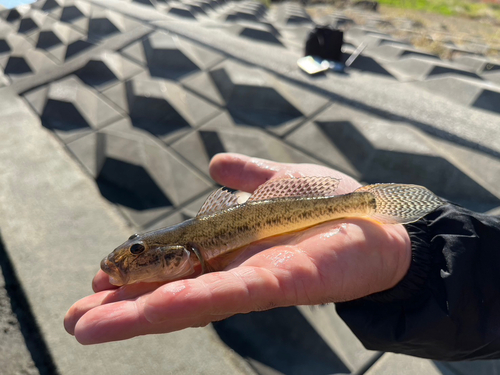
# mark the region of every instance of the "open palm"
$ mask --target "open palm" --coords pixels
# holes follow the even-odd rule
[[[271,238],[250,244],[226,270],[202,275],[193,279],[175,281],[167,284],[139,283],[118,288],[110,284],[108,276],[100,270],[94,279],[94,294],[75,303],[65,315],[65,328],[83,344],[90,344],[127,339],[139,335],[171,332],[190,327],[204,326],[213,321],[221,320],[235,314],[268,309],[281,306],[317,304],[350,300],[390,288],[398,283],[409,269],[411,253],[409,236],[402,225],[381,225],[373,221],[360,219],[347,219],[323,224],[300,232]],[[220,154],[215,156],[210,165],[210,172],[215,181],[231,188],[252,192],[260,185],[270,179],[288,177],[311,176],[330,176],[341,179],[337,194],[344,194],[354,190],[361,185],[351,178],[335,170],[311,164],[282,164],[235,154]]]

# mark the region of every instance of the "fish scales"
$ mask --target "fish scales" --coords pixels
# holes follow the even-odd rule
[[[223,270],[232,259],[226,255],[238,254],[240,249],[258,240],[303,229],[326,222],[338,219],[355,217],[368,218],[387,224],[409,223],[417,220],[446,203],[424,187],[416,185],[394,184],[378,184],[365,186],[345,195],[333,195],[339,181],[328,177],[305,177],[293,179],[270,180],[257,189],[247,202],[240,204],[231,192],[221,188],[209,197],[197,217],[171,227],[134,235],[100,262],[102,270],[110,275],[110,281],[116,285],[145,281],[167,281],[194,276],[201,272]]]
[[[196,219],[191,232],[191,241],[199,245],[200,249],[206,260],[210,259],[260,239],[298,230],[332,220],[344,217],[349,214],[367,215],[375,209],[375,201],[372,195],[368,193],[358,193],[350,195],[331,197],[301,198],[285,198],[246,203],[234,209],[229,209],[213,215]]]

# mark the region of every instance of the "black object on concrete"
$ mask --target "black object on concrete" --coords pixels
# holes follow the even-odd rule
[[[341,48],[343,44],[343,32],[334,28],[324,27],[317,27],[311,31],[306,41],[305,50],[305,56],[317,56],[321,58],[338,62],[341,62],[341,57],[342,55]]]

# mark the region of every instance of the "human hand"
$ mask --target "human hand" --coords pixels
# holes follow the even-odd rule
[[[409,236],[402,225],[384,225],[365,219],[345,219],[327,223],[299,232],[266,239],[249,245],[242,253],[226,270],[202,275],[196,278],[171,282],[167,284],[155,283],[138,283],[117,288],[109,283],[109,277],[100,270],[92,282],[95,293],[78,301],[67,312],[64,323],[67,331],[83,344],[90,344],[127,339],[140,335],[172,332],[186,328],[203,326],[239,313],[245,313],[284,306],[321,304],[355,299],[393,287],[404,277],[410,265],[411,251]],[[306,176],[330,176],[341,179],[337,194],[349,193],[361,185],[344,174],[325,167],[307,164],[284,164],[233,154],[219,154],[214,157],[210,165],[210,172],[214,180],[221,184],[232,188],[250,192],[269,179]]]

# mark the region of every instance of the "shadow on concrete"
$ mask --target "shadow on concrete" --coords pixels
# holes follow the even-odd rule
[[[219,336],[228,346],[245,359],[261,374],[273,374],[277,372],[289,375],[316,375],[338,373],[349,373],[350,371],[303,316],[295,307],[273,309],[268,311],[237,315],[222,321],[212,324]]]
[[[107,157],[96,180],[98,186],[103,196],[111,202],[140,211],[156,208],[173,206],[172,204],[146,170],[141,166],[131,164],[126,162]]]
[[[51,130],[72,131],[83,129],[85,128],[90,129],[90,126],[85,118],[83,117],[78,108],[75,107],[74,103],[67,102],[60,100],[48,99],[41,116],[43,126]]]
[[[225,148],[217,132],[215,131],[199,131],[199,136],[203,144],[205,150],[210,160],[215,154],[226,152]]]
[[[487,210],[498,206],[499,199],[443,157],[401,151],[392,149],[393,144],[388,144],[383,148],[378,148],[367,140],[363,134],[349,121],[327,121],[317,123],[322,132],[328,140],[346,156],[352,164],[361,174],[361,179],[369,183],[385,181],[392,181],[398,183],[416,183],[426,186],[437,194],[458,203],[463,204],[469,200],[472,194],[474,199],[484,204],[483,209]]]
[[[19,279],[16,273],[10,258],[4,246],[0,234],[0,265],[5,281],[5,287],[10,299],[11,307],[20,325],[21,331],[27,347],[36,366],[41,375],[59,375],[51,355],[41,333],[40,328],[37,323],[26,295],[20,284]]]

